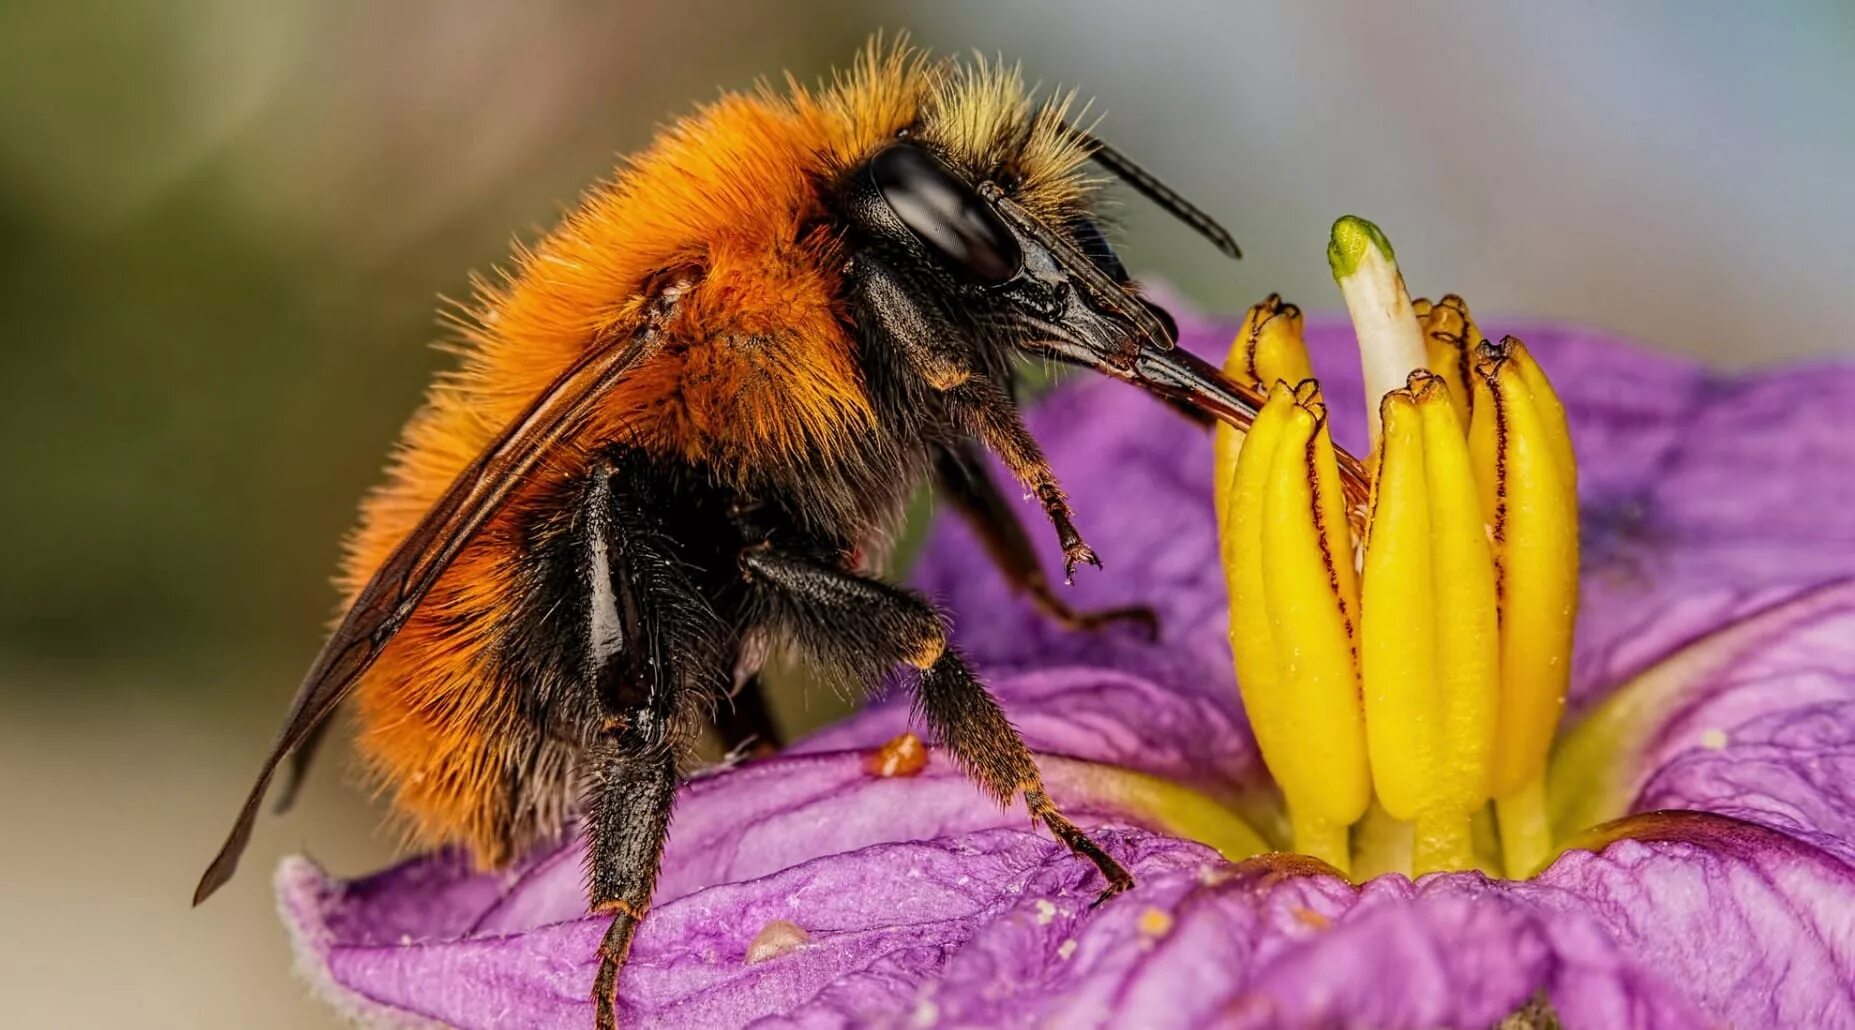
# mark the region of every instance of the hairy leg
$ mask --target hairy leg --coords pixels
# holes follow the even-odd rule
[[[909,282],[877,257],[865,254],[855,261],[851,275],[865,321],[883,334],[913,375],[937,394],[953,422],[999,456],[1019,481],[1038,498],[1057,533],[1065,556],[1065,576],[1069,579],[1078,563],[1101,564],[1077,530],[1068,500],[1039,445],[1025,427],[1011,392],[1010,371],[960,343],[965,335],[948,324],[945,314],[919,295]]]
[[[576,526],[583,596],[584,644],[577,667],[582,689],[601,716],[593,743],[581,756],[590,911],[613,917],[600,946],[592,997],[600,1030],[616,1028],[619,977],[637,931],[651,904],[677,785],[677,729],[726,678],[725,656],[713,640],[714,612],[688,577],[660,523],[648,462],[626,465],[623,459],[594,466]]]
[[[962,769],[1003,805],[1022,793],[1031,814],[1071,849],[1094,864],[1108,882],[1097,903],[1132,886],[1132,876],[1059,811],[1046,792],[1031,752],[997,703],[947,641],[943,619],[919,594],[807,558],[756,550],[743,557],[744,572],[759,584],[767,609],[821,659],[841,662],[863,674],[879,674],[901,661],[922,670],[916,698],[918,710]]]
[[[588,891],[591,912],[613,916],[599,948],[599,963],[593,990],[596,1026],[601,1030],[616,1028],[618,975],[627,958],[638,927],[648,911],[654,891],[675,794],[677,778],[674,750],[669,746],[655,712],[641,708],[624,717],[615,718],[586,756],[587,778]]]
[[[1027,595],[1040,612],[1070,630],[1094,631],[1121,621],[1140,627],[1150,638],[1158,638],[1158,619],[1153,609],[1143,604],[1080,612],[1063,600],[1052,587],[1015,512],[985,468],[981,456],[969,447],[943,450],[936,455],[935,477],[940,493],[973,528],[991,559],[1014,589]]]

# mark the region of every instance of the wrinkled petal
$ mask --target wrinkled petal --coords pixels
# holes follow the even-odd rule
[[[1646,809],[1687,808],[1731,815],[1778,829],[1855,864],[1855,702],[1843,701],[1794,706],[1738,725],[1728,736],[1730,742],[1719,749],[1707,747],[1685,750],[1658,768],[1642,790],[1636,807]]]
[[[1553,758],[1548,792],[1554,803],[1554,822],[1561,836],[1633,811],[1685,807],[1734,816],[1795,834],[1855,862],[1855,762],[1849,757],[1855,738],[1855,579],[1805,591],[1710,632],[1616,691],[1564,736]]]
[[[1586,565],[1574,686],[1585,696],[1647,666],[1704,628],[1753,611],[1790,592],[1855,573],[1855,458],[1855,368],[1831,366],[1725,380],[1678,369],[1663,370],[1662,405],[1599,407],[1577,393],[1572,414],[1581,478]]]
[[[1489,1025],[1542,991],[1569,1026],[1832,1025],[1855,981],[1855,868],[1807,840],[1722,817],[1692,816],[1637,827],[1599,853],[1571,851],[1534,882],[1500,883],[1472,874],[1378,879],[1359,891],[1297,856],[1269,856],[1232,866],[1201,845],[1139,830],[1099,829],[1097,835],[1140,879],[1135,891],[1093,910],[1098,874],[1043,834],[1022,829],[1023,811],[997,812],[937,754],[918,777],[879,778],[856,752],[785,757],[695,781],[683,790],[655,910],[641,932],[625,979],[626,1018],[672,1026],[732,1025],[777,1016],[796,1026],[859,1025],[910,1012],[954,1025],[1106,1025],[1163,1012],[1169,1025],[1297,1026],[1343,1021],[1376,1026]],[[278,874],[282,907],[308,975],[346,1010],[376,1024],[416,1016],[464,1026],[581,1026],[603,920],[584,916],[580,847],[568,844],[513,874],[470,874],[455,856],[425,858],[347,885],[296,859]],[[1045,760],[1053,790],[1085,824],[1121,813],[1077,788],[1076,763]],[[744,959],[753,938],[774,919],[795,923],[809,938],[791,953],[751,966]]]
[[[785,755],[696,779],[682,787],[655,897],[660,904],[715,885],[761,877],[816,858],[898,841],[952,837],[987,829],[1030,825],[1021,802],[1001,810],[936,749],[919,774],[884,778],[869,771],[867,751]],[[414,860],[347,886],[341,911],[331,918],[331,929],[346,940],[369,943],[519,930],[584,916],[583,849],[577,841],[542,854],[503,874],[476,874],[462,856],[446,852]],[[1048,789],[1069,815],[1085,825],[1107,822],[1131,823],[1182,835],[1214,819],[1223,841],[1245,855],[1261,849],[1253,835],[1247,848],[1236,815],[1213,800],[1162,780],[1152,780],[1174,796],[1155,799],[1144,776],[1132,781],[1116,768],[1046,756],[1040,764]]]
[[[893,1011],[896,987],[923,983],[961,942],[1010,911],[1019,900],[1039,899],[1061,911],[1085,911],[1099,889],[1094,871],[1048,838],[1020,829],[993,829],[939,839],[881,844],[819,858],[759,878],[723,883],[659,902],[639,933],[624,979],[622,1020],[669,1026],[727,1026],[780,1014],[797,1014],[828,986],[832,1005],[874,1016]],[[358,884],[362,892],[328,879],[309,861],[295,858],[278,872],[282,913],[297,943],[300,965],[347,1013],[371,1022],[390,1022],[412,1015],[464,1027],[591,1025],[590,988],[606,919],[586,918],[582,901],[552,921],[543,914],[555,901],[549,888],[518,878],[510,897],[486,916],[499,921],[518,909],[537,920],[455,939],[387,936],[368,924],[366,908],[403,889],[406,903],[424,898],[406,867]],[[1166,869],[1207,867],[1217,856],[1199,845],[1144,833],[1102,833],[1102,843],[1137,875],[1159,879]],[[745,960],[748,945],[764,926],[777,918],[802,927],[811,939],[786,955],[750,966]],[[566,873],[578,878],[576,856]]]
[[[1570,851],[1534,882],[1513,885],[1514,892],[1564,890],[1565,899],[1594,914],[1614,940],[1720,1023],[1736,1026],[1855,1027],[1855,868],[1812,844],[1763,827],[1717,816],[1689,813],[1652,813],[1620,821],[1598,835],[1621,838],[1598,853]],[[1591,1025],[1629,1025],[1615,1020]],[[1542,895],[1541,904],[1560,903]]]
[[[1093,871],[1041,834],[994,828],[929,841],[889,843],[823,857],[759,878],[707,887],[661,903],[640,933],[625,980],[623,1018],[663,1026],[737,1025],[772,1017],[771,1025],[836,1026],[892,1022],[899,1014],[927,1025],[1113,1025],[1136,1019],[1181,1026],[1489,1026],[1541,993],[1568,1026],[1844,1025],[1855,971],[1855,871],[1818,849],[1757,826],[1705,819],[1611,844],[1602,853],[1570,852],[1536,881],[1506,884],[1471,874],[1381,878],[1361,889],[1273,857],[1231,866],[1197,845],[1135,831],[1104,831],[1102,839],[1140,878],[1135,891],[1095,910]],[[342,887],[299,859],[279,873],[284,909],[306,965],[360,1017],[379,1022],[412,1014],[464,1026],[580,1026],[591,1016],[586,998],[603,921],[582,916],[447,940],[355,938],[354,906],[380,903],[382,888],[424,898],[413,880]],[[789,952],[753,965],[744,960],[755,934],[775,919],[799,925],[808,938]]]
[[[870,774],[862,752],[784,756],[693,781],[681,791],[656,897],[659,904],[714,885],[757,878],[818,858],[897,841],[948,838],[992,828],[1029,826],[1029,815],[1020,803],[1001,811],[938,750],[916,776],[886,778]],[[582,849],[569,846],[528,867],[473,921],[472,931],[499,932],[582,916],[585,908]],[[1112,771],[1047,756],[1041,766],[1051,795],[1080,823],[1131,822],[1183,836],[1177,806],[1155,807],[1120,790]],[[1232,812],[1220,810],[1207,798],[1187,800],[1213,812],[1225,834],[1241,834]]]
[[[1163,1012],[1174,1025],[1423,1027],[1491,1025],[1541,991],[1567,1026],[1687,1027],[1722,1022],[1732,1025],[1838,1026],[1852,1018],[1848,995],[1855,970],[1855,930],[1845,912],[1855,899],[1855,872],[1820,852],[1767,831],[1719,820],[1686,827],[1660,840],[1619,842],[1600,854],[1573,852],[1534,883],[1502,883],[1469,873],[1428,877],[1414,885],[1400,877],[1380,878],[1356,893],[1334,877],[1258,875],[1267,862],[1243,864],[1217,875],[1158,877],[1138,899],[1066,930],[1076,944],[1067,963],[1040,960],[1051,938],[1025,920],[1002,920],[961,948],[934,990],[937,1011],[958,1024],[1102,1025]]]

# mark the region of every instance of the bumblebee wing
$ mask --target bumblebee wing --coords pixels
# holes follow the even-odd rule
[[[273,814],[284,814],[292,808],[307,774],[308,769],[333,723],[331,717],[326,717],[312,726],[303,740],[291,753],[288,764],[284,770],[284,777],[272,806]]]
[[[230,879],[248,842],[258,808],[281,762],[309,739],[373,663],[470,538],[497,511],[517,484],[567,435],[590,406],[657,344],[659,317],[646,326],[596,346],[557,379],[463,471],[362,588],[306,674],[281,729],[221,849],[204,872],[193,897],[197,905]]]

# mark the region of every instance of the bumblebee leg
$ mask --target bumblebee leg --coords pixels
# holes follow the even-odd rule
[[[1072,578],[1075,566],[1085,562],[1100,567],[1100,561],[1075,528],[1067,498],[1039,446],[1024,425],[1007,386],[1009,373],[1001,368],[986,368],[983,357],[953,343],[964,335],[949,324],[934,304],[923,299],[919,289],[874,255],[861,255],[852,263],[851,276],[863,323],[883,333],[913,375],[939,394],[956,424],[997,453],[1014,475],[1039,499],[1057,532],[1065,557],[1065,577]]]
[[[965,773],[1004,805],[1021,792],[1032,815],[1075,852],[1093,862],[1108,882],[1097,903],[1131,887],[1132,876],[1059,811],[1047,794],[1031,753],[996,701],[974,677],[957,651],[947,642],[943,619],[921,595],[808,559],[760,551],[743,557],[744,570],[758,583],[780,621],[818,657],[844,662],[863,673],[907,662],[922,671],[917,692],[917,709]]]
[[[1090,861],[1100,870],[1108,884],[1095,901],[1097,905],[1133,886],[1133,877],[1079,828],[1066,818],[1048,797],[1030,751],[989,692],[974,677],[957,651],[950,646],[923,672],[918,688],[918,710],[964,771],[1004,805],[1021,792],[1031,814],[1074,852]]]
[[[925,668],[945,647],[946,631],[938,612],[919,595],[870,577],[833,567],[819,560],[766,550],[750,550],[742,556],[743,573],[754,583],[757,613],[786,632],[804,653],[821,664],[869,683],[903,662]]]
[[[714,724],[725,752],[731,755],[744,748],[748,757],[764,757],[776,753],[783,745],[783,736],[775,725],[765,695],[763,678],[758,672],[747,678],[716,710]]]
[[[1063,601],[1049,583],[1020,520],[972,447],[941,449],[936,456],[935,477],[941,496],[951,503],[977,534],[989,557],[1014,589],[1027,595],[1040,612],[1070,630],[1095,631],[1119,621],[1139,626],[1151,640],[1158,637],[1158,619],[1153,609],[1143,604],[1080,612]]]
[[[958,420],[1002,460],[1020,482],[1037,497],[1056,531],[1065,556],[1065,580],[1071,582],[1076,565],[1086,563],[1100,567],[1100,560],[1076,530],[1068,500],[1039,445],[1024,424],[1014,401],[1005,390],[986,377],[975,375],[942,394]]]
[[[638,927],[648,911],[657,878],[677,782],[676,729],[692,712],[692,701],[726,682],[719,651],[705,643],[714,616],[701,594],[687,576],[652,512],[650,468],[605,461],[594,466],[582,503],[583,582],[587,589],[585,645],[577,673],[594,711],[603,714],[592,743],[581,756],[590,911],[613,917],[601,943],[592,997],[600,1030],[616,1027],[618,979]]]
[[[660,864],[677,781],[674,750],[664,739],[659,715],[642,708],[627,717],[615,719],[586,757],[590,772],[587,805],[588,877],[591,912],[613,916],[599,948],[599,963],[592,996],[598,1030],[615,1029],[618,976],[628,956],[636,930],[649,909]]]

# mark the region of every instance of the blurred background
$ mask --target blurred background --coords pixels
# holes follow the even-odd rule
[[[1386,227],[1418,292],[1461,291],[1483,312],[1549,315],[1603,326],[1727,367],[1850,353],[1853,335],[1855,10],[1845,3],[1727,4],[980,3],[890,0],[462,3],[427,0],[176,0],[54,4],[0,5],[0,764],[0,979],[14,1026],[79,1026],[106,1018],[102,997],[146,1027],[321,1027],[334,1021],[293,982],[265,879],[281,853],[305,850],[347,874],[386,862],[395,842],[331,753],[290,820],[263,822],[241,878],[197,913],[185,904],[319,639],[333,599],[326,582],[354,505],[435,367],[436,302],[554,220],[580,190],[693,103],[787,68],[810,80],[849,56],[875,28],[907,28],[936,51],[979,49],[1023,61],[1029,77],[1096,97],[1102,132],[1233,227],[1250,259],[1233,266],[1138,202],[1125,208],[1125,254],[1209,310],[1236,311],[1273,289],[1310,307],[1338,304],[1321,253],[1332,218],[1356,210]],[[830,710],[792,700],[782,714],[798,726]]]

